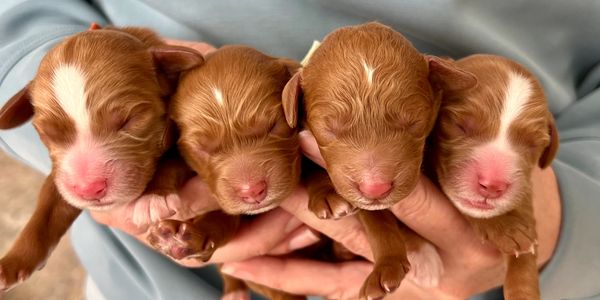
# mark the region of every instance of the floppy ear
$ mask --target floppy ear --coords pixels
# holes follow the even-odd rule
[[[452,59],[448,58],[442,58],[430,55],[425,55],[429,66],[429,79],[432,84],[436,85],[445,90],[449,91],[453,91],[469,89],[477,85],[477,77],[473,74],[467,71],[460,69]]]
[[[301,67],[300,63],[294,60],[285,58],[279,58],[277,61],[286,67],[287,70],[290,75],[291,76],[292,76],[297,73],[300,69]]]
[[[10,129],[18,126],[26,122],[32,117],[34,112],[30,97],[29,90],[31,83],[29,83],[9,100],[0,110],[0,129]]]
[[[288,82],[285,87],[282,94],[282,105],[287,123],[292,128],[296,128],[298,121],[298,116],[299,104],[302,90],[301,87],[301,77],[302,71],[297,71]]]
[[[550,136],[550,141],[548,146],[544,150],[539,160],[538,164],[540,168],[544,168],[549,167],[558,152],[559,144],[559,138],[557,130],[553,116],[549,116],[549,121],[548,128]]]
[[[203,56],[197,51],[193,49],[181,46],[168,45],[154,46],[149,50],[153,57],[156,65],[163,71],[168,74],[173,74],[188,70],[202,64],[204,60]]]

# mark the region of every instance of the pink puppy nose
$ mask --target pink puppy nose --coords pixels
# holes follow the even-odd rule
[[[254,204],[259,203],[265,199],[266,195],[267,185],[263,179],[262,181],[251,183],[247,183],[239,185],[236,190],[238,196],[242,201],[247,203]]]
[[[478,182],[479,183],[478,192],[480,195],[489,199],[495,199],[501,197],[506,191],[509,185],[506,181],[481,177],[479,177]]]
[[[86,200],[93,200],[100,199],[106,195],[107,184],[105,179],[100,179],[102,180],[93,181],[89,183],[78,183],[73,186],[73,190],[77,195]]]
[[[392,186],[392,182],[378,182],[368,181],[364,181],[359,184],[359,189],[363,196],[370,199],[374,199],[381,198],[387,194],[391,190]]]

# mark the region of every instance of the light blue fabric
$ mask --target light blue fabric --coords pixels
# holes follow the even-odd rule
[[[563,204],[563,219],[558,249],[540,277],[543,299],[590,299],[600,296],[600,219],[596,217],[600,210],[600,49],[600,2],[592,0],[567,1],[561,0],[512,1],[484,0],[435,0],[431,1],[409,0],[400,1],[382,0],[297,0],[293,1],[271,0],[242,1],[226,0],[203,1],[117,0],[78,1],[74,0],[36,1],[3,0],[0,5],[0,105],[31,79],[43,54],[61,38],[86,29],[90,22],[148,26],[167,37],[207,41],[218,46],[231,43],[248,44],[270,54],[301,59],[314,39],[319,39],[332,30],[340,26],[378,20],[407,35],[419,49],[427,53],[460,57],[474,53],[493,53],[510,57],[529,67],[541,80],[556,118],[561,138],[561,149],[554,167],[557,173]],[[93,223],[85,213],[74,226],[73,239],[78,255],[96,282],[109,299],[187,299],[211,299],[216,297],[213,289],[202,283],[212,276],[177,267],[139,245],[129,237]],[[0,133],[0,145],[4,150],[47,174],[50,164],[45,150],[30,124],[18,129]],[[496,299],[495,293],[479,299]]]

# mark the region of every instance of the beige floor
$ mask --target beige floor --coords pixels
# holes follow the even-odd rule
[[[0,208],[0,254],[4,254],[8,249],[21,228],[27,221],[34,208],[38,190],[43,179],[43,175],[23,165],[12,160],[6,155],[0,151]],[[44,269],[34,274],[29,280],[10,291],[5,295],[0,295],[0,300],[27,300],[46,299],[51,300],[58,299],[62,300],[83,299],[83,289],[85,274],[70,246],[70,242],[67,235],[55,250]]]

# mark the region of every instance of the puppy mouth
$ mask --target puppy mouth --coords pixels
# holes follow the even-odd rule
[[[476,200],[471,200],[463,198],[462,197],[459,201],[461,206],[468,209],[472,209],[484,211],[489,211],[495,209],[495,207],[488,199]]]
[[[266,212],[275,208],[278,206],[278,203],[258,203],[260,204],[253,205],[249,205],[249,207],[241,209],[244,214],[251,215],[259,214],[265,212]]]

